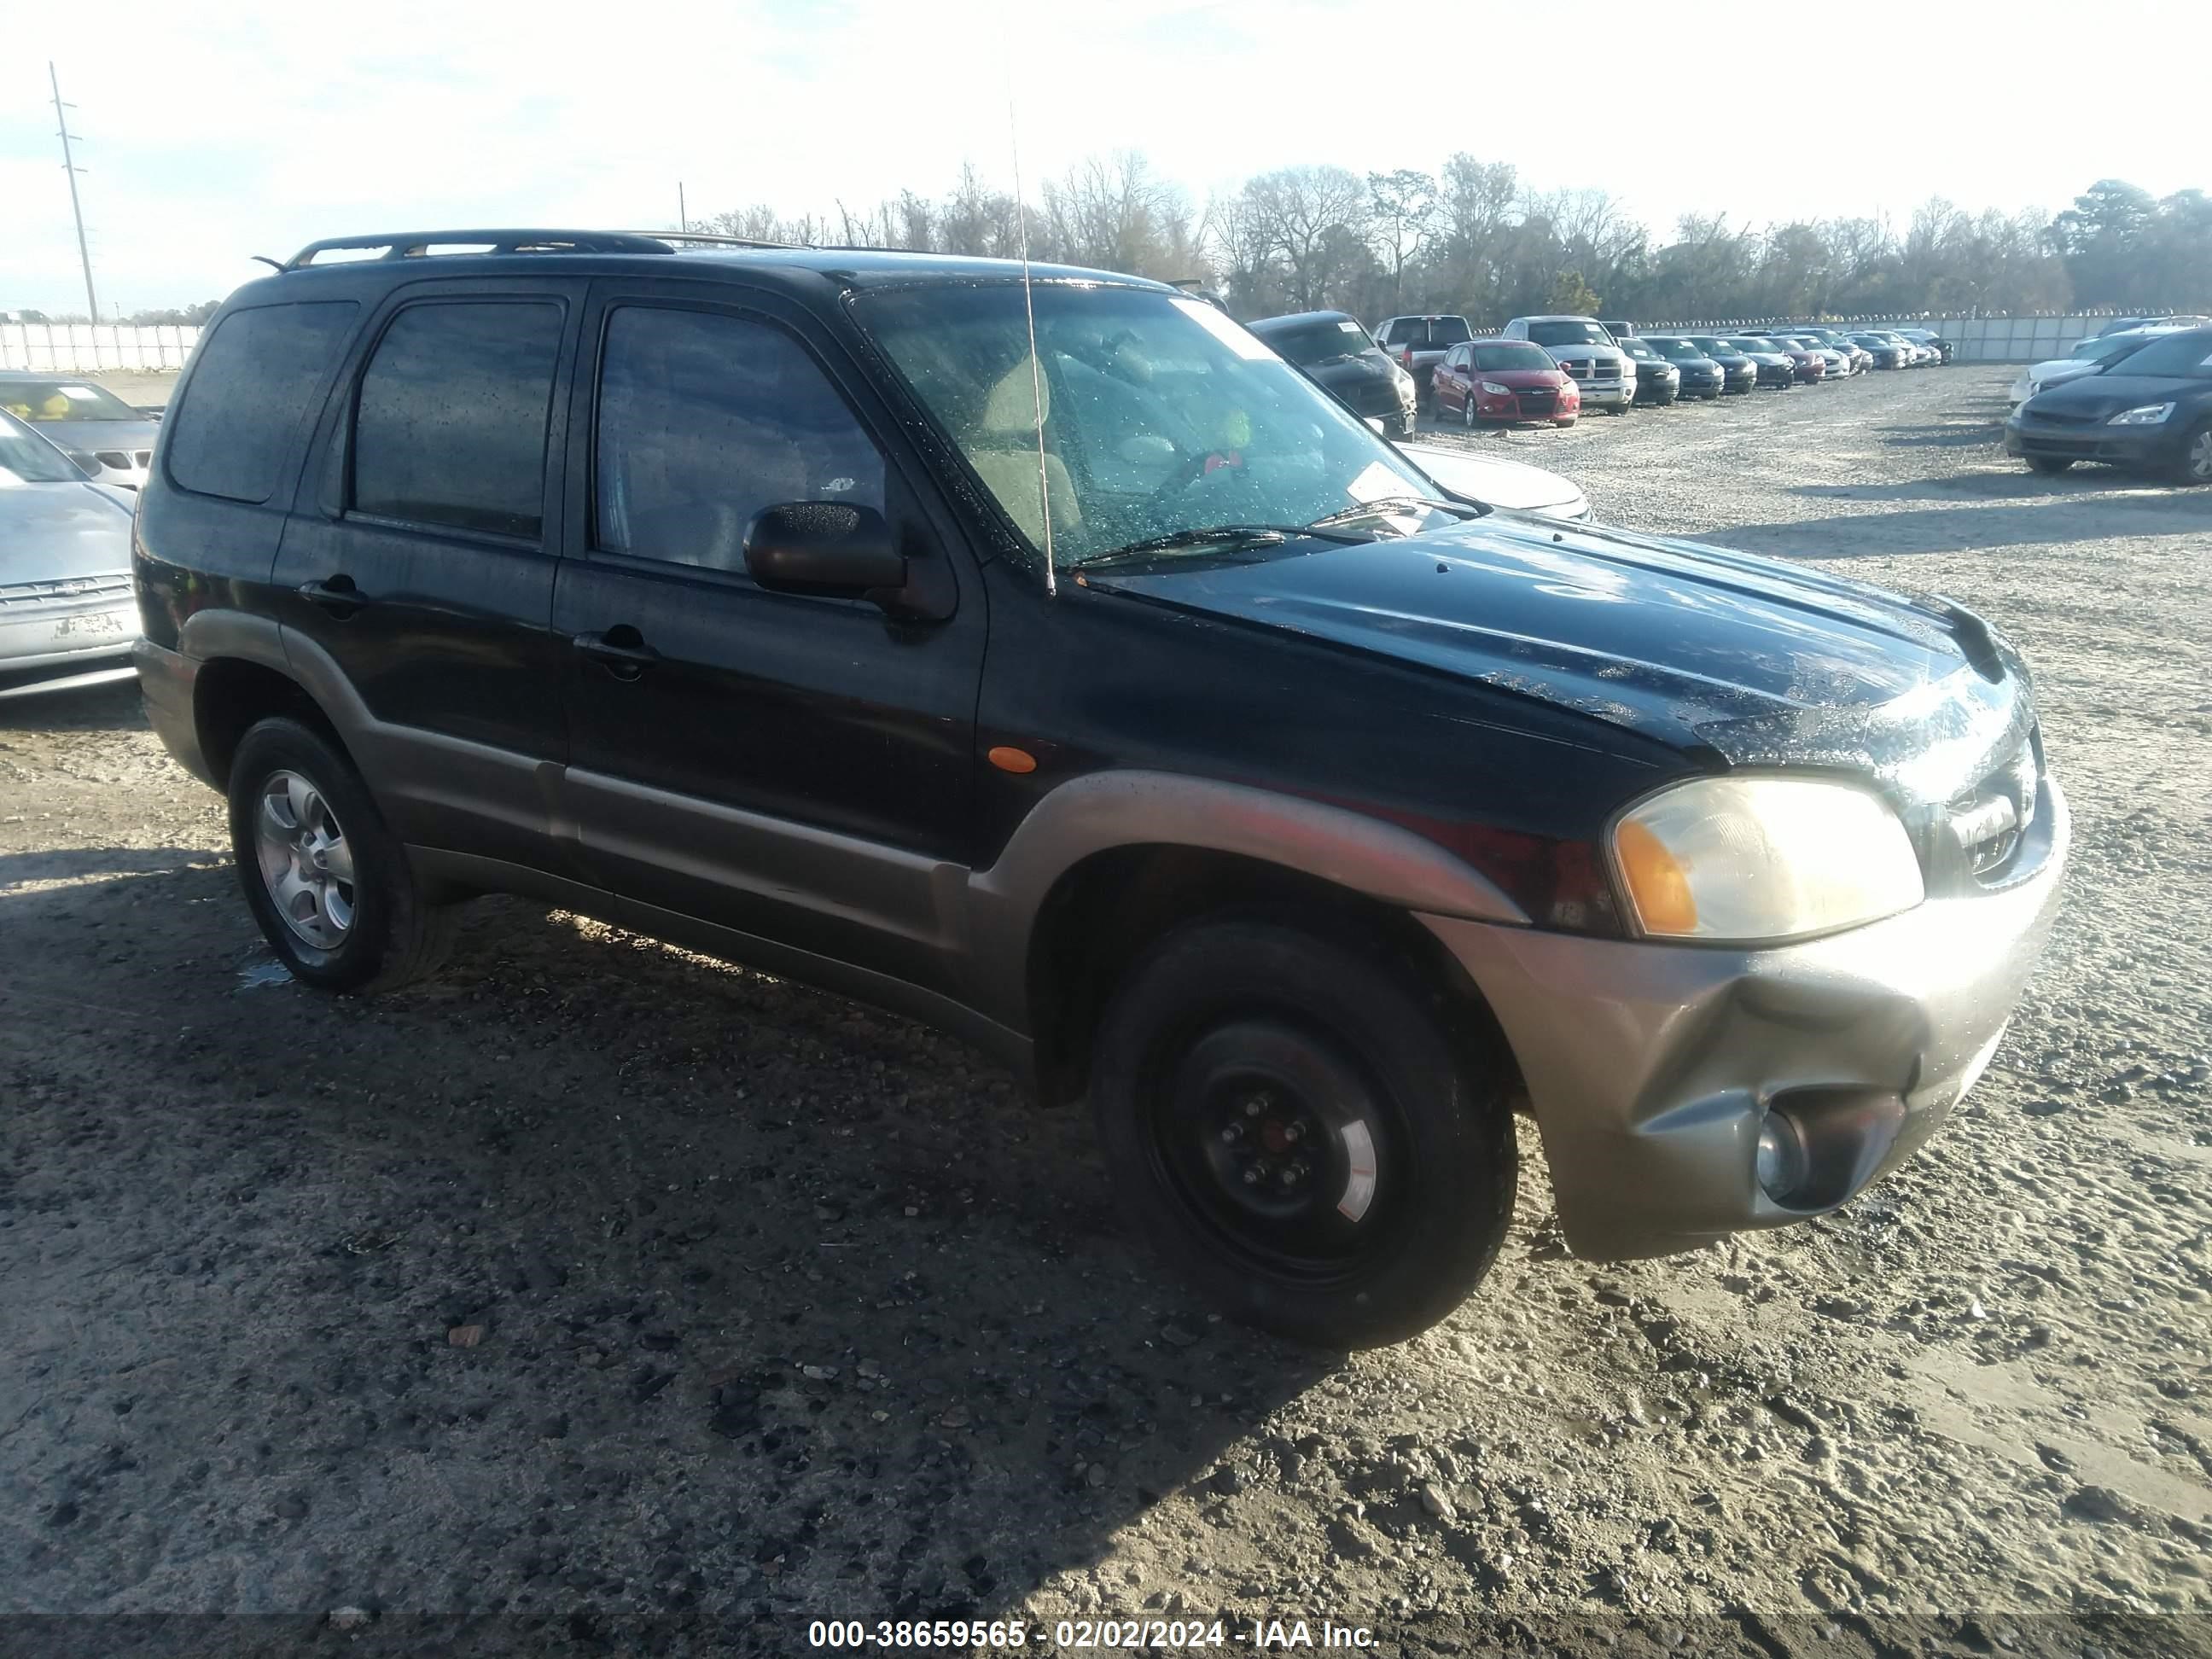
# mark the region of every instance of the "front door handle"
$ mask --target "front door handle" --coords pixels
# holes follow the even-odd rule
[[[615,678],[629,681],[638,678],[645,669],[659,661],[659,653],[644,642],[637,630],[626,623],[604,631],[574,635],[571,642],[579,653],[605,665]]]
[[[340,572],[326,580],[309,580],[300,585],[295,591],[300,597],[341,618],[352,615],[371,601],[357,589],[350,577]]]

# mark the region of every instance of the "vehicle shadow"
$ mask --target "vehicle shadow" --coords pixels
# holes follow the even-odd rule
[[[92,730],[140,729],[146,724],[139,689],[136,681],[121,681],[75,691],[59,691],[0,700],[0,729],[29,732],[57,732]]]
[[[2203,536],[2212,526],[2212,501],[2181,491],[2115,498],[2096,490],[2068,490],[2050,479],[2033,501],[2020,505],[1965,504],[1948,508],[1830,514],[1796,520],[1721,527],[1706,533],[1705,539],[1749,552],[1775,556],[1840,559],[1966,551],[1994,547],[2051,544],[2120,537]]]
[[[1791,486],[1789,493],[1809,499],[1867,501],[1954,501],[1965,498],[1982,500],[2047,500],[2113,493],[2172,501],[2179,487],[2142,475],[2107,467],[2084,466],[2057,476],[2039,475],[2022,467],[2003,471],[1969,471],[1895,483],[1802,484]],[[2212,512],[2212,495],[2203,498],[2205,509]]]
[[[39,1263],[37,1319],[70,1333],[27,1373],[0,1375],[0,1479],[74,1523],[36,1531],[13,1574],[21,1596],[58,1611],[98,1603],[112,1585],[104,1539],[161,1538],[161,1574],[200,1605],[296,1607],[711,1618],[802,1638],[809,1618],[1005,1617],[1062,1572],[1090,1573],[1125,1528],[1166,1504],[1197,1561],[1241,1481],[1220,1460],[1239,1441],[1291,1469],[1317,1449],[1265,1431],[1269,1418],[1344,1364],[1210,1318],[1121,1235],[1081,1115],[1038,1112],[1015,1081],[950,1038],[787,984],[512,900],[479,902],[445,977],[378,1001],[325,997],[252,965],[266,957],[222,866],[161,870],[175,848],[46,854],[36,868],[119,878],[64,890],[0,890],[0,935],[21,945],[0,968],[0,1079],[16,1078],[15,1225],[0,1232],[0,1275]],[[119,1389],[136,1402],[125,1462],[88,1440],[65,1401]],[[68,1147],[100,1144],[100,1197]],[[158,1388],[118,1383],[149,1364]]]
[[[220,856],[204,850],[167,847],[155,848],[62,848],[0,854],[0,893],[33,883],[94,880],[113,877],[173,874],[197,866],[212,866]]]

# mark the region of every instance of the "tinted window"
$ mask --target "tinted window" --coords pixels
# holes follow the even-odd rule
[[[182,401],[167,419],[166,465],[171,480],[185,489],[253,503],[265,502],[276,492],[289,447],[317,398],[359,308],[352,301],[258,307],[230,312],[200,343]]]
[[[819,367],[793,338],[770,325],[722,315],[627,306],[612,312],[605,337],[596,443],[596,541],[601,549],[729,571],[744,569],[743,536],[753,515],[769,505],[797,501],[835,501],[883,510],[885,467],[880,453]]]
[[[2129,375],[2212,378],[2212,331],[2199,330],[2166,336],[2145,344],[2112,365],[2113,372]]]
[[[379,343],[361,383],[354,442],[352,505],[359,511],[409,521],[530,538],[540,534],[548,412],[562,319],[561,308],[550,303],[429,302],[402,310]]]
[[[1492,372],[1520,370],[1549,370],[1557,368],[1555,361],[1540,347],[1532,344],[1499,343],[1481,345],[1473,348],[1475,367],[1480,370]]]
[[[1546,320],[1529,324],[1528,332],[1532,340],[1547,346],[1584,343],[1611,344],[1611,338],[1599,325],[1594,322],[1574,320]]]
[[[1365,350],[1370,343],[1362,326],[1355,321],[1348,319],[1254,330],[1288,362],[1306,366],[1336,360]]]

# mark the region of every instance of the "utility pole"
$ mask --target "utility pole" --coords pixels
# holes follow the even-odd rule
[[[679,221],[680,231],[688,234],[688,212],[685,206],[684,190],[683,183],[679,179],[678,185],[679,204]]]
[[[64,104],[59,95],[58,76],[54,64],[50,59],[49,69],[52,95],[64,158],[64,169],[68,180],[91,322],[98,323],[98,310],[76,176],[83,170],[75,166],[70,147],[72,136],[67,127],[65,110],[76,106]]]

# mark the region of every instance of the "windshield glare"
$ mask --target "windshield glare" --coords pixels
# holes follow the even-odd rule
[[[5,414],[0,414],[0,485],[82,482],[87,476],[58,448]]]
[[[1555,361],[1538,345],[1513,343],[1479,345],[1474,348],[1474,366],[1479,372],[1557,371]]]
[[[1032,547],[1046,544],[1046,503],[1057,566],[1178,532],[1246,524],[1302,526],[1370,501],[1435,495],[1436,486],[1365,425],[1226,316],[1200,302],[1150,290],[1048,282],[1034,285],[1036,361],[1033,368],[1022,285],[929,285],[858,295],[852,311]],[[1378,531],[1428,528],[1453,516],[1421,510],[1374,522]],[[1036,383],[1042,380],[1043,457],[1040,462]]]
[[[1528,325],[1528,335],[1533,341],[1546,346],[1583,343],[1612,344],[1610,337],[1595,322],[1568,320],[1535,321]]]
[[[146,417],[102,388],[85,382],[64,379],[51,380],[0,380],[0,410],[35,423],[88,421],[102,422],[143,421]]]

